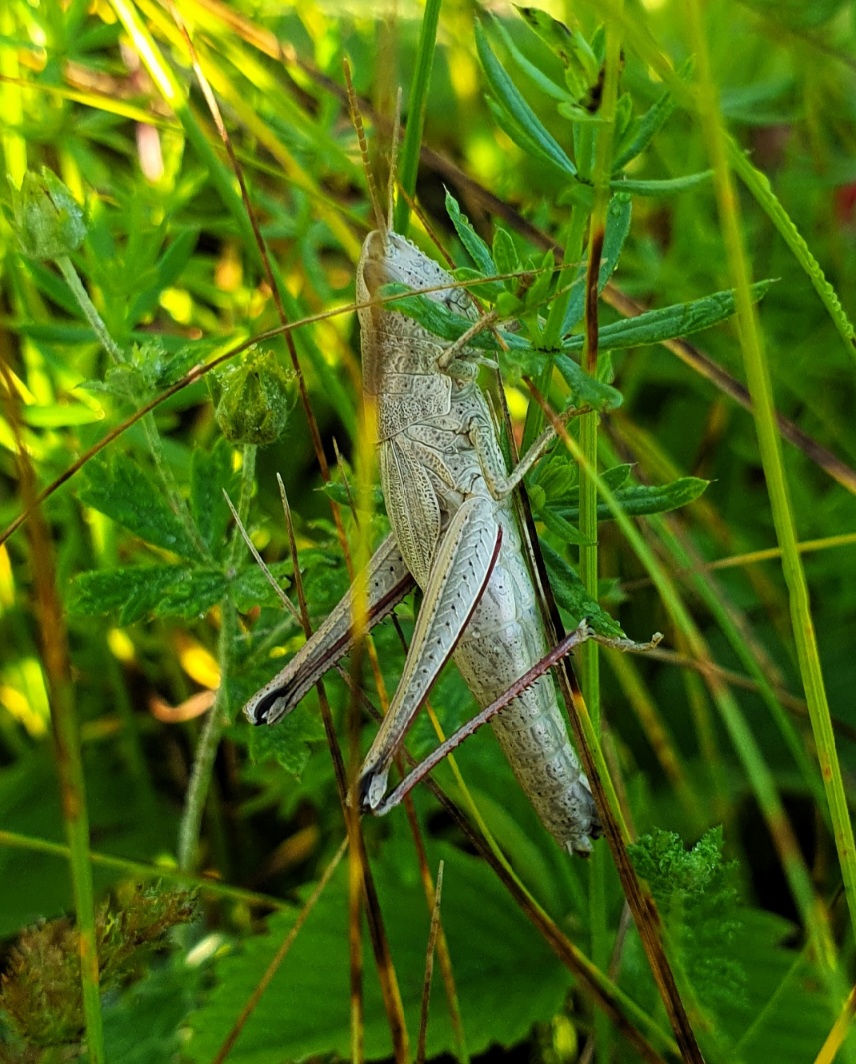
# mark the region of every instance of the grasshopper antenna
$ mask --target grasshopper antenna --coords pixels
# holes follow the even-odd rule
[[[393,231],[394,205],[394,197],[398,174],[398,163],[401,126],[402,96],[402,90],[399,85],[397,96],[391,148],[390,165],[387,190],[387,229]]]
[[[391,214],[389,226],[380,207],[380,201],[374,176],[370,165],[368,149],[361,112],[351,76],[350,65],[346,57],[343,63],[351,120],[357,135],[370,198],[378,230],[385,235],[391,227]]]

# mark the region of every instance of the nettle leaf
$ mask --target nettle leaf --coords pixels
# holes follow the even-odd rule
[[[566,154],[540,121],[499,62],[491,49],[481,25],[476,21],[475,32],[477,52],[488,85],[493,95],[491,111],[499,109],[498,122],[526,152],[551,164],[568,177],[576,177],[576,168]]]
[[[551,1018],[561,1006],[571,979],[543,941],[532,937],[531,926],[484,863],[448,845],[430,845],[429,864],[435,869],[440,858],[445,862],[442,911],[443,925],[454,962],[460,1009],[469,1051],[477,1055],[491,1045],[510,1046],[526,1036],[533,1023]],[[307,919],[267,992],[262,996],[229,1056],[235,1064],[268,1064],[273,1060],[299,1060],[318,1055],[350,1057],[347,870],[340,867]],[[418,1030],[429,916],[420,879],[388,848],[373,868],[410,1033]],[[270,917],[267,935],[250,939],[241,950],[214,962],[215,987],[209,998],[191,1017],[192,1036],[183,1049],[192,1061],[209,1063],[234,1022],[235,1002],[246,1001],[282,939],[294,925],[297,911]],[[371,952],[364,938],[364,1052],[369,1061],[390,1057],[392,1046]],[[455,1042],[439,979],[432,994],[427,1034],[427,1055],[431,1057],[453,1050]],[[497,1008],[496,986],[503,986],[502,1008]]]
[[[192,456],[190,478],[190,503],[191,513],[201,537],[215,556],[219,555],[224,544],[231,515],[224,494],[224,490],[234,497],[238,480],[232,466],[233,450],[221,437],[210,451],[200,448],[196,448]]]
[[[69,608],[73,614],[90,615],[118,614],[117,623],[122,626],[128,625],[146,616],[192,618],[203,615],[225,597],[228,585],[224,574],[217,569],[166,564],[139,566],[84,572],[72,581]]]
[[[558,605],[578,622],[587,619],[592,628],[599,634],[611,638],[623,638],[625,634],[616,620],[601,607],[587,592],[579,576],[570,564],[546,540],[539,540],[549,580]]]
[[[199,352],[190,345],[183,345],[175,350],[168,351],[159,337],[144,342],[132,345],[130,361],[109,367],[104,379],[84,382],[79,386],[89,391],[110,395],[118,401],[138,407],[141,402],[151,399],[186,375],[199,358]]]
[[[198,557],[198,551],[191,541],[183,523],[172,509],[163,493],[131,457],[115,451],[109,458],[96,458],[87,466],[84,485],[79,496],[82,502],[105,514],[148,543],[188,558]]]
[[[646,312],[637,316],[607,325],[599,330],[599,344],[603,350],[615,350],[659,342],[700,331],[728,318],[735,313],[736,305],[733,289],[711,294],[696,300]],[[770,288],[773,280],[765,280],[752,285],[750,291],[754,301],[761,299]],[[581,350],[584,345],[584,336],[574,336],[565,342],[563,349],[567,351]]]
[[[687,850],[678,834],[656,829],[627,848],[638,873],[647,880],[661,910],[665,922],[682,956],[683,965],[702,1004],[742,1000],[747,976],[730,947],[741,930],[740,909],[734,884],[737,862],[724,862],[722,857],[723,835],[721,826],[708,830],[693,847]]]
[[[598,279],[598,292],[601,292],[616,269],[631,224],[632,200],[628,194],[621,192],[611,196],[607,211],[600,269]],[[578,271],[572,286],[572,290],[562,327],[562,335],[567,334],[582,320],[585,308],[585,281],[586,269],[583,265]]]
[[[239,717],[234,733],[236,738],[247,746],[253,762],[274,761],[293,777],[300,778],[311,754],[311,744],[323,743],[325,736],[324,726],[314,698],[307,697],[303,702],[274,726],[260,725],[252,728],[238,711],[259,688],[268,681],[285,665],[287,658],[279,657],[254,662],[252,667],[230,676],[227,681],[229,705],[234,708],[234,715]]]
[[[230,597],[238,610],[245,613],[258,606],[280,606],[281,602],[276,592],[271,586],[266,576],[259,566],[252,562],[239,572],[229,584]],[[291,577],[293,570],[291,559],[269,564],[268,569],[283,589],[287,588],[290,582],[286,577]]]

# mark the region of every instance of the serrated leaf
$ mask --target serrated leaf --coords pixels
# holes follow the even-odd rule
[[[191,514],[202,539],[216,557],[222,553],[231,516],[224,494],[224,490],[234,497],[236,479],[232,466],[232,447],[221,437],[210,451],[200,448],[195,449],[191,460],[190,483],[190,502]]]
[[[237,609],[241,612],[246,612],[258,606],[276,606],[281,605],[278,595],[271,586],[261,568],[255,564],[250,564],[236,575],[230,583],[229,588],[230,596]],[[287,578],[292,574],[292,564],[290,560],[269,564],[268,569],[283,589],[287,589],[290,582]]]
[[[599,634],[611,638],[624,638],[624,633],[617,621],[589,596],[579,576],[570,564],[545,540],[539,540],[549,580],[558,605],[568,613],[578,622],[587,619],[592,628]]]
[[[569,984],[569,976],[543,941],[532,937],[530,926],[484,863],[447,845],[432,845],[428,862],[434,869],[440,856],[445,861],[442,919],[454,965],[460,1008],[469,1051],[476,1054],[494,1043],[505,1047],[522,1039],[535,1021],[548,1019],[560,1007]],[[272,983],[253,1011],[230,1055],[231,1064],[269,1064],[274,1060],[299,1060],[318,1055],[350,1058],[347,887],[345,870],[340,868],[311,912]],[[429,917],[419,876],[407,874],[393,854],[373,866],[409,1031],[417,1031]],[[242,951],[219,959],[214,971],[218,983],[208,1000],[191,1018],[193,1035],[184,1048],[192,1061],[208,1064],[234,1021],[235,1003],[246,1000],[279,943],[293,925],[295,913],[274,915],[269,921],[269,935],[248,940]],[[388,1026],[370,953],[364,942],[364,1047],[367,1060],[390,1057],[391,1047]],[[434,988],[427,1031],[427,1053],[430,1058],[453,1049],[455,1042],[440,988]],[[503,986],[502,1008],[497,1008],[496,986]]]
[[[309,744],[323,742],[325,734],[321,717],[311,699],[307,698],[306,704],[302,704],[273,726],[260,726],[252,728],[249,733],[249,750],[254,761],[275,760],[289,775],[299,778],[306,767],[311,751]]]
[[[478,234],[472,226],[467,217],[463,214],[457,201],[447,188],[445,194],[445,205],[447,213],[463,245],[476,267],[482,275],[490,276],[496,274],[497,270],[487,244]]]
[[[610,187],[615,190],[638,195],[655,197],[674,194],[694,187],[708,180],[712,176],[713,170],[700,172],[675,178],[642,180],[621,178],[615,179],[610,182]]]
[[[486,80],[496,102],[511,119],[513,127],[523,133],[528,145],[528,150],[556,167],[570,178],[576,176],[576,168],[563,150],[542,124],[493,53],[481,25],[477,22],[475,26],[476,45],[479,58]],[[513,138],[512,128],[505,122],[506,129]]]
[[[148,543],[188,558],[196,558],[198,553],[178,515],[172,510],[163,493],[130,457],[120,452],[115,452],[108,458],[98,458],[89,463],[85,472],[85,483],[80,492],[81,501],[105,514]]]
[[[711,294],[696,300],[646,312],[638,316],[607,325],[599,330],[599,344],[602,349],[616,350],[653,343],[686,335],[709,327],[733,315],[736,309],[735,297],[732,289]],[[768,279],[751,286],[750,292],[754,302],[761,299],[766,293],[773,282]],[[566,340],[563,349],[567,351],[582,350],[585,337],[576,336]]]
[[[203,614],[225,597],[227,583],[223,573],[215,569],[177,565],[152,565],[90,571],[81,574],[71,583],[70,612],[82,615],[117,614],[117,623],[122,627],[147,616],[192,618]]]
[[[600,269],[598,279],[598,292],[601,292],[617,267],[624,244],[630,228],[632,211],[631,197],[623,193],[617,193],[611,197],[607,211]],[[567,334],[580,322],[584,314],[585,304],[585,267],[581,267],[575,279],[562,326],[562,335]]]

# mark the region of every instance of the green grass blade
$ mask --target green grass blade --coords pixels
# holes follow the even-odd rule
[[[687,8],[692,44],[698,58],[700,111],[708,150],[715,173],[715,185],[730,273],[735,287],[742,348],[763,465],[790,604],[793,631],[805,693],[832,822],[853,934],[856,940],[856,849],[824,684],[807,583],[799,553],[793,513],[776,424],[769,367],[765,355],[762,335],[752,301],[749,266],[741,232],[741,219],[729,164],[728,142],[723,126],[715,87],[712,80],[706,40],[698,0],[691,0]]]
[[[402,148],[399,180],[402,188],[411,201],[414,197],[421,143],[423,134],[429,86],[436,42],[436,37],[442,0],[427,0],[423,17],[417,49],[416,63],[408,101],[408,119]],[[401,234],[406,234],[409,220],[410,208],[406,196],[401,196],[395,205],[394,229]]]

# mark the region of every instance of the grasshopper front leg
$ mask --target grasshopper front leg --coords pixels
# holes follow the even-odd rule
[[[334,609],[323,624],[280,672],[251,698],[244,707],[244,713],[253,724],[274,724],[294,709],[321,676],[348,652],[353,643],[352,630],[353,601],[350,590]],[[372,557],[368,567],[368,626],[372,627],[387,616],[415,585],[394,538],[391,534],[384,541]]]

